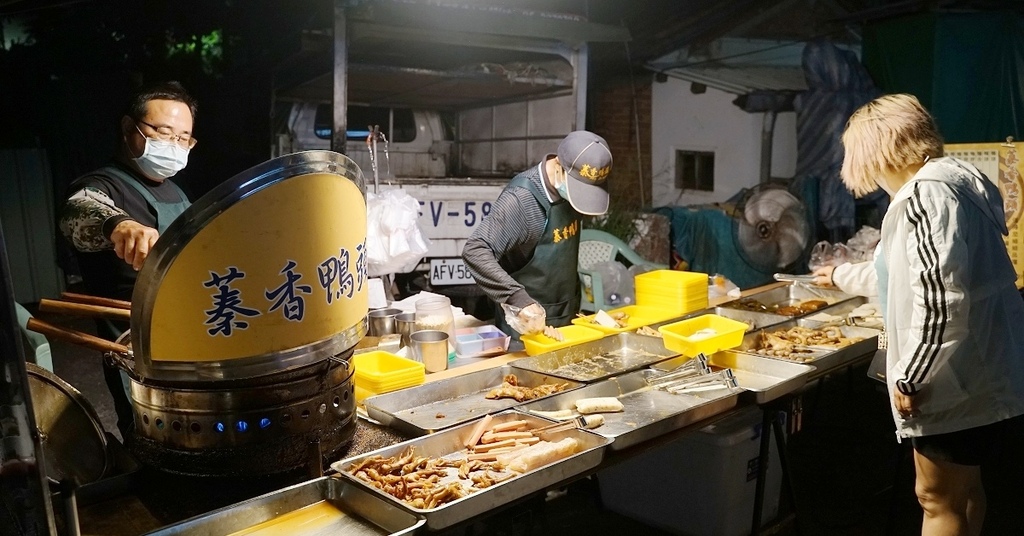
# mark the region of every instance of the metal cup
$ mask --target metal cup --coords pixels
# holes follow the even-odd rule
[[[394,316],[395,328],[395,332],[401,335],[400,347],[406,347],[411,345],[410,336],[415,330],[415,313],[402,313]]]
[[[412,333],[410,337],[413,359],[424,364],[426,372],[430,373],[442,371],[447,369],[449,349],[447,332],[439,330],[421,330]]]
[[[393,308],[374,309],[368,313],[369,333],[370,336],[379,337],[389,334],[396,333],[395,328],[395,316],[402,313],[401,309]]]

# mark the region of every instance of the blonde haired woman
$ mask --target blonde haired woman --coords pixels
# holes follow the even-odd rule
[[[924,512],[923,535],[979,535],[986,507],[980,465],[992,456],[1008,426],[1019,425],[1024,408],[1024,305],[1015,287],[1016,274],[1001,237],[1007,233],[1001,197],[997,188],[974,165],[943,155],[942,140],[933,118],[912,95],[897,94],[880,97],[858,109],[850,118],[842,138],[845,154],[841,175],[843,182],[855,195],[864,195],[881,186],[893,198],[882,225],[882,237],[876,268],[888,342],[887,379],[898,437],[912,439],[916,471],[916,493]]]

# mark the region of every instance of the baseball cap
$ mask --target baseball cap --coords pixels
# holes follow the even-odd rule
[[[574,209],[585,215],[601,215],[607,212],[609,204],[609,197],[607,189],[607,180],[612,168],[612,155],[605,140],[592,132],[580,130],[572,132],[565,137],[559,145],[557,152],[557,156],[568,177],[567,184],[568,200]]]

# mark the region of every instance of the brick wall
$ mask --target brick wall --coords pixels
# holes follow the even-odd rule
[[[634,73],[635,99],[628,75],[609,79],[592,88],[589,107],[591,129],[606,139],[612,152],[614,161],[612,176],[609,183],[611,210],[620,210],[640,212],[652,205],[651,180],[651,90],[652,76],[646,73]],[[664,264],[670,262],[669,223],[666,217],[653,214],[646,214],[647,223],[629,246],[646,259]],[[637,145],[637,121],[639,125],[639,159]],[[634,116],[634,102],[638,112]]]
[[[606,139],[612,151],[614,162],[613,171],[609,186],[612,209],[638,210],[651,205],[651,76],[642,73],[633,75],[636,92],[635,103],[638,109],[640,142],[640,159],[637,158],[637,140],[633,108],[634,103],[633,94],[628,75],[607,80],[591,88],[589,109],[591,129]]]

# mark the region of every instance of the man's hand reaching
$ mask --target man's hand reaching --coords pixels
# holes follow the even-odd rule
[[[125,220],[116,225],[111,235],[110,239],[114,246],[115,254],[133,267],[136,271],[140,270],[153,245],[157,241],[159,234],[157,230],[143,225],[133,220]]]

